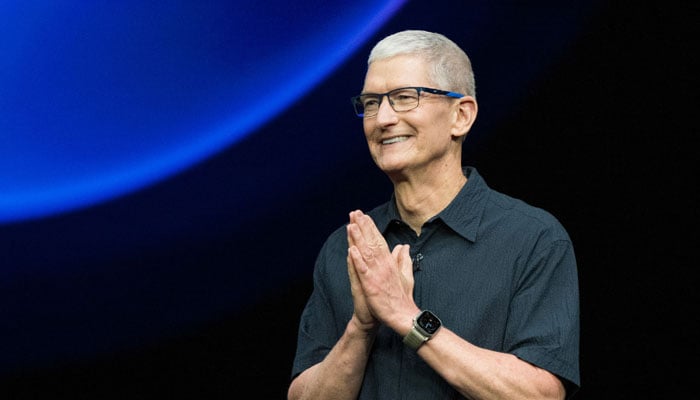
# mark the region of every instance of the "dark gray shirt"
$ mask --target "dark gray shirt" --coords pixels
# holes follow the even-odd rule
[[[411,244],[415,281],[414,298],[419,308],[430,310],[442,319],[443,326],[475,345],[496,351],[509,353],[549,371],[563,379],[570,397],[579,387],[579,301],[577,268],[572,244],[566,231],[550,213],[490,189],[475,168],[467,167],[463,170],[469,180],[456,197],[444,210],[423,225],[420,237],[400,219],[394,199],[368,212],[392,248],[397,244]],[[314,288],[301,317],[296,355],[292,370],[293,377],[324,359],[344,331],[353,311],[346,261],[348,247],[345,226],[331,234],[319,253],[314,270]],[[366,370],[359,399],[451,399],[462,397],[413,351],[403,345],[401,336],[381,325]]]

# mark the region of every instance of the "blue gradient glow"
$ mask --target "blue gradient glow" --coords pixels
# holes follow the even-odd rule
[[[456,40],[472,56],[479,89],[479,117],[464,150],[481,152],[479,140],[497,132],[498,126],[520,111],[541,78],[548,79],[594,8],[589,1],[539,7],[510,0],[497,2],[311,1],[284,2],[174,1],[164,4],[131,0],[96,3],[72,0],[64,2],[0,1],[0,298],[1,342],[0,373],[118,353],[176,337],[213,321],[228,320],[271,297],[283,296],[299,279],[310,282],[314,258],[325,236],[345,220],[348,210],[386,202],[392,186],[371,162],[362,132],[362,121],[355,117],[349,99],[361,87],[369,46],[385,34],[409,28],[439,31]],[[284,331],[261,332],[260,340],[278,342]]]
[[[0,206],[0,223],[32,219],[89,206],[136,190],[172,175],[237,142],[283,110],[331,72],[404,3],[400,0],[385,1],[321,2],[312,1],[236,2],[201,2],[187,1],[156,3],[138,1],[108,2],[3,2],[0,6]]]

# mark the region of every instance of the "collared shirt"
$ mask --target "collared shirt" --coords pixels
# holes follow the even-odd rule
[[[442,325],[476,346],[511,354],[549,371],[563,379],[570,397],[579,387],[579,307],[577,267],[571,240],[559,221],[549,213],[491,189],[474,168],[464,167],[468,181],[449,205],[423,225],[420,237],[400,218],[394,199],[368,212],[392,249],[396,244],[409,244],[414,264],[414,298],[419,308],[430,310],[442,320]],[[314,288],[301,317],[296,354],[292,370],[293,377],[324,359],[344,331],[353,311],[346,261],[348,244],[344,225],[330,235],[319,253],[314,270]],[[402,337],[386,326],[380,326],[366,369],[359,399],[447,399],[462,397],[413,351],[402,344]]]

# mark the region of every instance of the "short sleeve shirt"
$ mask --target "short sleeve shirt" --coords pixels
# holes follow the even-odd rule
[[[562,378],[570,397],[579,387],[579,302],[577,267],[572,243],[566,231],[554,216],[543,210],[489,188],[475,168],[464,167],[468,180],[456,197],[445,209],[425,223],[419,236],[401,220],[394,198],[369,212],[391,248],[398,244],[409,244],[414,265],[414,298],[419,308],[429,310],[439,316],[445,327],[476,346],[512,354]],[[317,257],[313,276],[314,288],[301,316],[296,354],[292,370],[292,377],[323,360],[343,333],[353,311],[346,261],[348,246],[345,227],[340,227],[328,237]],[[387,327],[380,326],[366,369],[359,399],[452,399],[462,397],[412,350],[402,344],[402,337]]]

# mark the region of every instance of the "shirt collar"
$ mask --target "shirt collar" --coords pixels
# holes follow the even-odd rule
[[[463,172],[468,179],[466,183],[448,206],[431,220],[441,219],[449,227],[464,238],[473,242],[476,241],[478,229],[484,210],[487,198],[488,187],[483,179],[474,167],[464,167]],[[385,233],[392,222],[401,220],[393,192],[390,201],[373,210],[369,213],[380,231]]]
[[[457,195],[449,205],[435,217],[440,219],[448,226],[457,233],[472,242],[476,241],[478,229],[484,211],[487,198],[488,187],[483,179],[474,167],[464,167],[463,171],[468,180]]]

